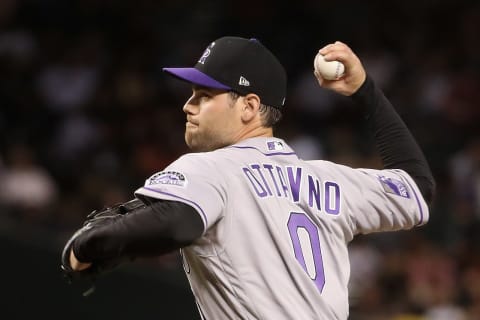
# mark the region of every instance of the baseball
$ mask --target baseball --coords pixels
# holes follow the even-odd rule
[[[314,59],[314,67],[315,71],[321,75],[324,79],[331,80],[337,80],[343,76],[345,69],[343,63],[336,61],[325,61],[324,57],[319,52]]]

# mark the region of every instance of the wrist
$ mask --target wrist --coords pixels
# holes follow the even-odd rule
[[[359,88],[350,96],[352,100],[362,108],[367,118],[374,112],[377,106],[376,100],[375,84],[372,78],[367,74],[366,75],[365,79]]]

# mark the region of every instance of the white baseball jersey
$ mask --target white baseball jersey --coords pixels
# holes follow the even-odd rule
[[[135,194],[161,199],[180,201],[194,207],[203,220],[205,227],[203,235],[192,245],[183,249],[184,267],[201,314],[206,319],[269,319],[278,320],[347,319],[349,311],[347,286],[350,272],[347,244],[358,233],[407,229],[426,223],[429,215],[428,208],[413,179],[402,170],[355,169],[326,161],[304,161],[298,158],[293,150],[283,141],[276,138],[258,137],[245,140],[234,145],[210,152],[184,155],[165,169],[146,180],[145,186],[137,190]]]

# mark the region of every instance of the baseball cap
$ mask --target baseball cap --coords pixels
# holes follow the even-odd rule
[[[278,108],[282,108],[285,102],[287,79],[285,70],[276,57],[256,39],[250,39],[227,36],[217,39],[209,44],[194,67],[186,68],[163,68],[164,71],[180,79],[194,84],[211,88],[229,90],[245,95],[253,92],[259,96],[263,104]]]

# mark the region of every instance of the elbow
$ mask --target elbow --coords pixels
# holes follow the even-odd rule
[[[172,242],[176,244],[177,247],[182,248],[190,245],[199,238],[200,238],[203,232],[203,228],[199,225],[194,227],[186,227],[184,225],[179,228],[174,228],[170,234]]]
[[[435,197],[436,191],[436,183],[434,179],[432,177],[431,183],[428,190],[427,191],[425,196],[426,200],[426,201],[430,206],[433,202]]]

